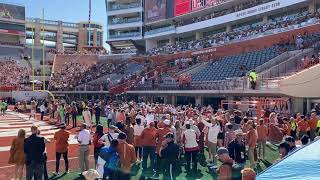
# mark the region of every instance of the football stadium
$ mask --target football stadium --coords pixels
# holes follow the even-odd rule
[[[9,1],[0,2],[0,180],[141,180],[149,179],[170,180],[264,180],[270,179],[289,180],[320,180],[320,0],[115,0],[47,1]]]

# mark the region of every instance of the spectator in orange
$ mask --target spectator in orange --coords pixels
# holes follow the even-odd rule
[[[299,140],[303,135],[307,135],[307,133],[310,129],[309,124],[307,120],[304,116],[305,115],[301,115],[301,119],[302,119],[298,124],[299,136]]]
[[[284,124],[283,125],[283,134],[289,136],[291,135],[291,126],[289,122],[287,117],[284,117],[282,120]]]
[[[230,158],[229,153],[227,149],[223,147],[220,147],[217,151],[217,155],[219,159],[220,160],[222,161],[222,165],[219,167],[218,172],[218,180],[231,180],[232,178],[232,174],[233,160]]]
[[[171,121],[167,119],[163,121],[164,124],[164,128],[159,128],[157,132],[157,150],[156,148],[157,156],[157,173],[162,172],[164,167],[163,168],[163,163],[160,156],[160,149],[163,142],[166,138],[165,139],[165,135],[171,132],[172,132],[170,126],[171,128]]]
[[[126,120],[125,111],[123,110],[122,109],[117,117],[116,121],[117,119],[117,122],[125,123],[123,122]]]
[[[297,118],[295,120],[297,124],[302,120],[301,118],[301,114],[299,113],[297,113],[295,118]]]
[[[274,124],[270,124],[269,131],[269,136],[271,143],[277,144],[281,142],[283,138],[283,134],[282,129],[278,127],[278,126]]]
[[[255,180],[256,178],[256,174],[254,170],[250,168],[243,168],[245,169],[241,170],[242,178],[242,180]]]
[[[12,144],[10,150],[9,164],[14,164],[15,166],[15,180],[21,180],[23,175],[23,171],[25,162],[24,145],[24,143],[26,132],[24,129],[20,129],[18,132],[18,136],[17,137],[13,139]]]
[[[311,61],[310,60],[308,56],[306,54],[302,60],[303,60],[303,66],[304,68],[308,68],[310,64]]]
[[[104,135],[103,130],[103,126],[99,124],[99,125],[96,126],[96,131],[93,136],[93,140],[94,152],[95,165],[97,165],[98,157],[101,149],[104,145],[104,143],[103,142],[99,142],[100,138]]]
[[[248,132],[246,134],[246,143],[248,146],[248,157],[250,162],[250,166],[251,168],[255,168],[256,167],[256,163],[254,157],[254,151],[256,147],[257,141],[257,137],[256,132],[253,126],[254,126],[254,122],[251,120],[247,122]]]
[[[66,126],[67,125],[63,124],[61,125],[61,129],[54,134],[54,138],[56,142],[56,168],[55,175],[59,175],[59,168],[61,155],[63,155],[63,156],[65,163],[65,167],[66,173],[69,173],[68,151],[68,145],[69,147],[68,141],[70,133],[67,131],[66,130]]]
[[[142,165],[143,171],[144,173],[147,169],[147,163],[149,157],[151,162],[151,167],[152,167],[154,172],[156,172],[156,147],[157,133],[157,129],[153,126],[155,126],[154,122],[150,122],[148,127],[143,130],[141,135],[143,150],[143,158]]]
[[[315,110],[312,110],[309,122],[310,130],[310,138],[312,142],[316,136],[317,126],[318,122],[317,115]]]
[[[158,129],[166,127],[165,126],[164,121],[167,119],[164,117],[163,116],[157,124],[157,127]]]
[[[133,164],[137,161],[134,147],[133,146],[133,145],[127,143],[126,139],[127,137],[125,133],[121,132],[122,133],[119,133],[118,139],[119,143],[117,147],[117,151],[119,155],[120,159],[120,170],[118,176],[119,179],[124,180],[130,180],[131,176],[130,174],[132,165]]]
[[[268,130],[266,125],[264,125],[264,119],[260,119],[259,121],[259,125],[257,126],[257,130],[258,140],[257,138],[258,144],[258,154],[260,159],[264,159],[265,158],[265,154],[266,142],[268,134]]]

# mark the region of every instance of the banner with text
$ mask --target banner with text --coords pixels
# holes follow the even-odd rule
[[[219,4],[219,0],[206,0],[206,7],[208,7],[215,6]]]
[[[206,0],[192,0],[192,11],[196,11],[205,7],[206,5]]]
[[[177,16],[189,13],[191,10],[190,0],[174,0],[175,4],[174,5],[175,9],[174,10],[174,16]]]
[[[24,21],[25,19],[25,7],[21,6],[13,5],[8,4],[0,3],[0,19],[5,19],[13,21],[14,20],[20,20]]]
[[[145,18],[146,22],[149,22],[161,20],[166,18],[166,0],[149,0],[145,1]]]
[[[197,30],[222,24],[227,23],[241,19],[249,17],[252,17],[261,14],[275,10],[287,7],[296,4],[303,2],[305,2],[308,0],[276,0],[250,8],[237,12],[232,13],[203,21],[198,22],[191,24],[190,24],[183,26],[177,27],[176,31],[178,34]]]

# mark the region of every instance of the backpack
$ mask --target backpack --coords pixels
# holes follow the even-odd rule
[[[110,176],[112,171],[114,172],[115,171],[119,169],[120,165],[120,159],[118,153],[115,151],[111,152],[108,152],[104,154],[100,154],[99,156],[105,161],[104,168],[104,175],[103,175],[104,177],[109,176]]]

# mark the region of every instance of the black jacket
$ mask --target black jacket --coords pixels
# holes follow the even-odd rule
[[[179,153],[179,146],[175,143],[173,141],[168,143],[167,147],[161,150],[161,157],[165,159],[166,160],[171,163],[176,161],[178,157]]]
[[[27,166],[33,162],[36,163],[42,163],[44,160],[45,142],[44,137],[33,134],[32,135],[24,140],[24,144],[25,160]]]
[[[245,163],[246,159],[246,150],[244,141],[241,142],[243,143],[238,143],[238,141],[234,140],[230,142],[228,146],[229,155],[235,162],[239,164],[244,163]]]

